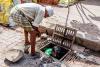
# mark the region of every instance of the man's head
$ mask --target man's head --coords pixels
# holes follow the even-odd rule
[[[53,8],[50,6],[46,6],[45,9],[45,17],[44,15],[45,18],[48,17],[52,16],[54,13]]]

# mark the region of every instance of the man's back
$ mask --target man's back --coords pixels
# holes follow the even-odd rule
[[[11,13],[13,13],[17,11],[18,10],[24,11],[23,12],[23,13],[33,19],[34,19],[36,15],[37,15],[39,11],[43,11],[44,13],[45,9],[43,6],[42,6],[38,4],[34,3],[23,3],[25,4],[20,4],[16,5],[13,9],[12,7]]]

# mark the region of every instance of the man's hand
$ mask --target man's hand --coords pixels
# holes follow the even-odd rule
[[[37,32],[38,31],[38,27],[34,26],[33,25],[33,30],[34,28]]]
[[[38,29],[42,35],[42,33],[44,33],[48,35],[52,36],[53,32],[53,29],[47,28],[43,26],[39,26]]]
[[[42,26],[39,26],[38,29],[39,30],[41,34],[46,32],[46,28]]]

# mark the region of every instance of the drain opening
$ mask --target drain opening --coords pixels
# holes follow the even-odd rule
[[[54,43],[49,43],[40,50],[46,54],[46,55],[51,56],[56,59],[59,60],[63,58],[63,56],[67,54],[69,50],[64,48],[64,47],[58,45]]]

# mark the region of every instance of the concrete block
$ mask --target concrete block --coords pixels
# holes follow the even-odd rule
[[[100,51],[100,39],[97,37],[93,35],[87,34],[82,32],[78,32],[75,40],[76,43],[86,47],[93,50],[98,51]]]

